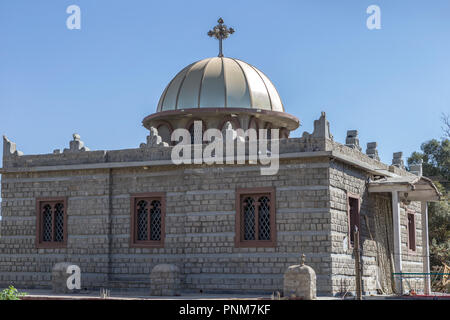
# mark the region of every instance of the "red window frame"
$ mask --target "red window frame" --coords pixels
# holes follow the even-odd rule
[[[164,247],[165,233],[165,216],[166,208],[165,193],[158,193],[155,192],[151,193],[143,193],[135,194],[131,195],[130,200],[131,225],[130,228],[130,247],[139,248],[160,248]],[[136,217],[137,213],[137,205],[140,200],[144,200],[150,203],[155,200],[160,201],[161,205],[161,229],[160,240],[138,240],[137,233],[138,230],[137,225],[137,221]],[[150,222],[150,218],[148,221],[148,226],[149,230],[151,229]],[[150,239],[150,230],[147,237]]]
[[[57,198],[36,198],[36,237],[35,242],[36,248],[63,248],[67,247],[67,198],[63,197],[59,197]],[[63,223],[63,241],[54,241],[55,231],[54,233],[55,225],[55,218],[54,209],[57,203],[63,203],[63,216],[64,214]],[[43,238],[43,207],[49,204],[52,208],[52,241],[44,241]]]
[[[408,239],[407,245],[409,250],[412,251],[416,251],[416,230],[415,217],[415,213],[412,211],[407,211],[407,229],[408,235],[407,239]]]
[[[235,238],[235,247],[276,247],[276,209],[275,188],[270,187],[266,188],[239,189],[236,192],[236,201]],[[244,199],[250,196],[251,197],[258,198],[262,196],[268,196],[270,203],[270,240],[244,240]],[[258,239],[259,228],[258,227],[258,217],[259,213],[257,209],[255,212],[255,239]]]

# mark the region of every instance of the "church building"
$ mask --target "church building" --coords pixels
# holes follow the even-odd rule
[[[222,55],[222,41],[234,32],[220,21],[208,34],[220,41],[219,56],[204,59],[188,65],[173,78],[162,93],[156,111],[143,119],[142,125],[150,131],[147,140],[138,147],[122,150],[90,150],[76,133],[67,148],[48,154],[24,155],[8,137],[3,137],[3,162],[1,170],[0,287],[14,286],[18,288],[52,288],[52,267],[59,262],[72,262],[81,268],[81,287],[90,289],[107,288],[114,290],[150,290],[152,285],[151,272],[156,265],[167,264],[176,266],[180,273],[180,289],[186,293],[245,293],[270,294],[283,289],[283,274],[289,266],[299,263],[302,253],[317,275],[317,294],[330,296],[355,290],[354,230],[359,232],[363,294],[381,294],[402,293],[411,290],[430,293],[429,277],[400,276],[399,273],[429,273],[429,256],[427,214],[427,201],[437,201],[440,195],[435,185],[421,173],[421,165],[411,166],[410,171],[405,170],[401,152],[395,153],[391,164],[382,163],[378,157],[377,142],[368,143],[365,153],[359,143],[357,130],[348,130],[345,144],[335,141],[325,113],[318,110],[313,132],[304,132],[301,137],[290,137],[290,132],[298,128],[301,122],[286,110],[274,85],[264,73],[249,63]],[[171,138],[176,129],[186,129],[193,136],[215,129],[225,132],[254,129],[258,139],[273,140],[273,135],[260,135],[260,129],[279,129],[279,170],[273,175],[261,175],[261,163],[247,159],[242,163],[173,163],[172,152],[176,144]],[[189,147],[205,149],[207,142],[193,139]]]

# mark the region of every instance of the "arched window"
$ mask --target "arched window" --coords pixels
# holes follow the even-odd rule
[[[266,132],[266,136],[267,140],[271,140],[272,138],[272,134],[271,130],[272,128],[272,124],[268,123],[267,123],[265,127]]]
[[[237,203],[236,234],[236,247],[272,247],[276,246],[275,204],[275,192],[273,188],[260,188],[251,190],[238,190],[236,195]]]
[[[203,135],[205,131],[205,127],[202,120],[196,120],[191,122],[188,128],[190,134],[191,140],[191,144],[199,144],[203,143]],[[195,126],[195,122],[197,121],[201,122],[201,131],[196,131]],[[194,140],[197,138],[198,141]]]
[[[253,116],[250,120],[249,124],[248,129],[252,129],[255,130],[256,134],[257,137],[259,134],[258,130],[258,126],[255,118]]]
[[[255,201],[253,197],[246,197],[243,204],[243,208],[244,228],[244,240],[256,240],[255,236],[256,232],[255,227],[256,223],[255,222],[255,212],[256,210],[255,205]]]
[[[167,143],[170,145],[172,145],[171,137],[172,131],[167,124],[162,124],[157,127],[158,133],[158,134],[162,139],[162,141]]]
[[[131,246],[134,247],[163,247],[164,231],[165,195],[158,193],[149,193],[147,194],[133,195],[131,198],[132,209],[131,216],[131,239],[132,237]]]
[[[37,199],[36,204],[38,216],[37,218],[38,224],[37,222],[36,246],[39,248],[56,248],[65,247],[67,242],[67,233],[66,202],[65,198],[59,198],[57,199]]]
[[[233,131],[232,140],[235,140],[237,136],[236,129],[240,128],[239,127],[236,122],[237,121],[230,120],[228,121],[224,121],[223,125],[222,123],[222,128],[220,128],[222,133],[223,139],[226,140],[227,138],[227,132],[228,130],[232,130]]]
[[[271,207],[270,198],[265,195],[258,198],[258,240],[270,240],[270,228],[271,230],[270,221],[270,205]]]

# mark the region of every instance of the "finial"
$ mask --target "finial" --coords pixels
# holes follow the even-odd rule
[[[67,148],[63,150],[64,153],[71,152],[79,152],[90,151],[90,149],[84,146],[84,142],[80,140],[82,139],[78,133],[73,133],[72,138],[73,136],[73,140],[69,142],[69,149],[67,149]]]
[[[305,264],[306,258],[305,254],[302,254],[301,257],[301,266],[303,266]]]
[[[222,40],[228,38],[231,33],[232,35],[235,31],[232,27],[229,28],[225,25],[223,24],[224,22],[222,18],[219,18],[218,21],[219,24],[214,27],[213,29],[208,32],[208,36],[213,37],[219,40],[219,57],[223,57],[222,46]]]

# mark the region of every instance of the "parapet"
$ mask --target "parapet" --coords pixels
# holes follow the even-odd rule
[[[174,165],[172,158],[172,152],[175,147],[162,141],[157,129],[152,127],[149,134],[146,138],[146,143],[141,143],[139,148],[116,150],[107,150],[92,151],[84,145],[79,134],[74,133],[68,147],[62,152],[58,149],[49,154],[25,155],[16,149],[16,144],[4,137],[3,172],[17,172],[42,171],[95,169],[106,168],[116,168],[132,166],[167,165]],[[378,154],[376,141],[367,144],[366,154],[361,152],[357,130],[348,130],[345,145],[334,141],[330,129],[330,124],[326,117],[326,113],[322,111],[320,118],[314,121],[314,129],[312,133],[304,132],[301,138],[283,138],[278,140],[278,151],[281,159],[320,157],[326,156],[339,159],[345,162],[377,174],[393,175],[410,175],[404,168],[401,153],[394,154],[393,166],[381,163]],[[236,157],[238,143],[245,144],[245,155],[249,156],[250,146],[261,143],[267,143],[267,156],[272,157],[272,146],[276,146],[275,140],[261,138],[255,142],[250,142],[239,136],[235,137],[235,132],[231,132],[230,136],[233,144],[234,153]],[[211,147],[207,143],[190,145],[192,158],[200,146],[202,154],[206,147]],[[228,157],[227,150],[229,140],[225,139],[223,145],[223,155]],[[225,132],[235,130],[230,126],[225,126]]]
[[[15,143],[11,141],[4,135],[3,138],[3,158],[5,158],[13,156],[22,156],[23,154],[24,153],[16,149],[16,143]]]

